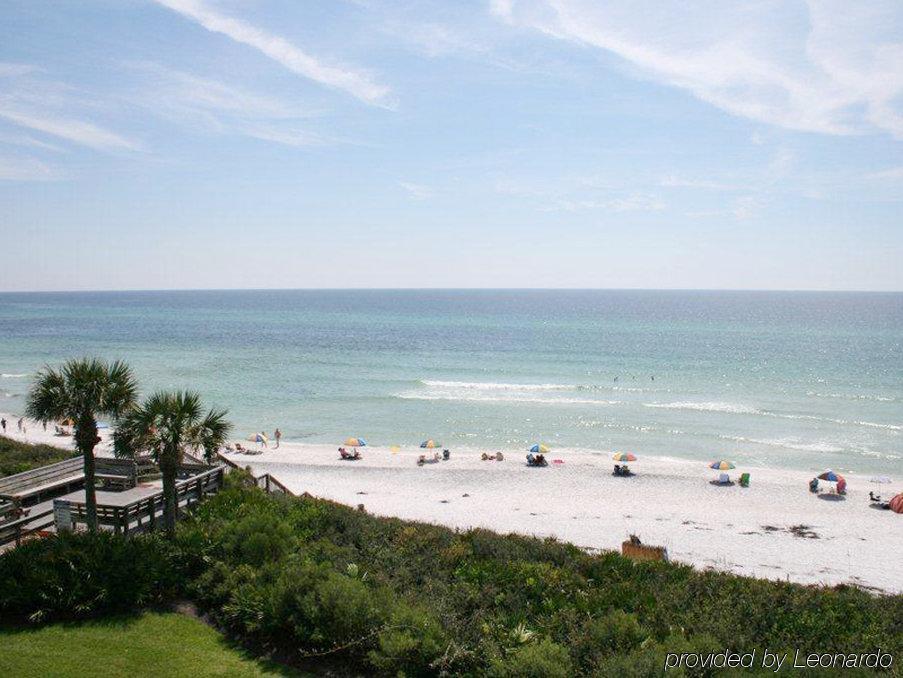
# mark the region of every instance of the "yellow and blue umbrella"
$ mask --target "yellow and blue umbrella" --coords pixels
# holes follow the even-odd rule
[[[540,453],[545,454],[550,452],[550,448],[544,444],[540,443],[535,443],[528,451],[534,454]]]
[[[735,469],[735,465],[729,461],[722,460],[713,462],[709,466],[710,468],[716,470],[728,470]]]
[[[365,440],[361,438],[355,437],[350,437],[345,440],[344,445],[354,447],[360,447],[368,445]]]
[[[637,458],[634,454],[630,453],[622,453],[616,453],[612,456],[614,461],[625,462],[632,462],[637,460]]]
[[[441,446],[441,444],[436,442],[432,439],[427,440],[420,443],[420,448],[426,449],[430,449],[437,448]]]

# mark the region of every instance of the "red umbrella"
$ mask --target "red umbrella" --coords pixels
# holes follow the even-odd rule
[[[892,511],[903,514],[903,493],[901,493],[892,498],[889,503],[889,506]]]

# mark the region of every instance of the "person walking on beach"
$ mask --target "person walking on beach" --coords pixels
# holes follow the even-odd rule
[[[282,436],[281,432],[279,428],[276,428],[274,432],[274,438],[276,443],[275,445],[275,449],[278,449],[280,445],[280,441]]]
[[[19,432],[22,432],[23,428],[23,418],[19,418],[18,422],[17,423],[17,428]]]

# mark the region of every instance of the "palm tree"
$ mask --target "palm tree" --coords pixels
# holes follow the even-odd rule
[[[227,413],[223,410],[211,410],[203,415],[200,397],[196,392],[185,391],[181,392],[159,392],[152,395],[132,410],[123,418],[114,434],[114,448],[117,455],[133,457],[142,452],[151,453],[162,472],[164,500],[164,525],[169,534],[174,533],[176,516],[178,508],[175,490],[176,476],[185,452],[189,450],[203,452],[208,461],[212,460],[214,454],[225,442],[231,426],[225,419]]]
[[[97,359],[82,358],[68,361],[57,369],[46,367],[39,372],[29,393],[26,406],[26,416],[44,423],[69,419],[73,422],[75,444],[84,461],[86,519],[89,530],[97,530],[94,447],[101,440],[98,436],[97,417],[102,416],[118,419],[134,406],[137,396],[137,384],[128,365],[120,360],[110,363]]]

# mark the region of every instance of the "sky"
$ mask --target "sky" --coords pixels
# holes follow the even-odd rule
[[[0,7],[0,291],[106,289],[412,287],[518,287],[903,290],[903,5],[899,1],[707,2],[564,0],[330,0],[5,0]]]

